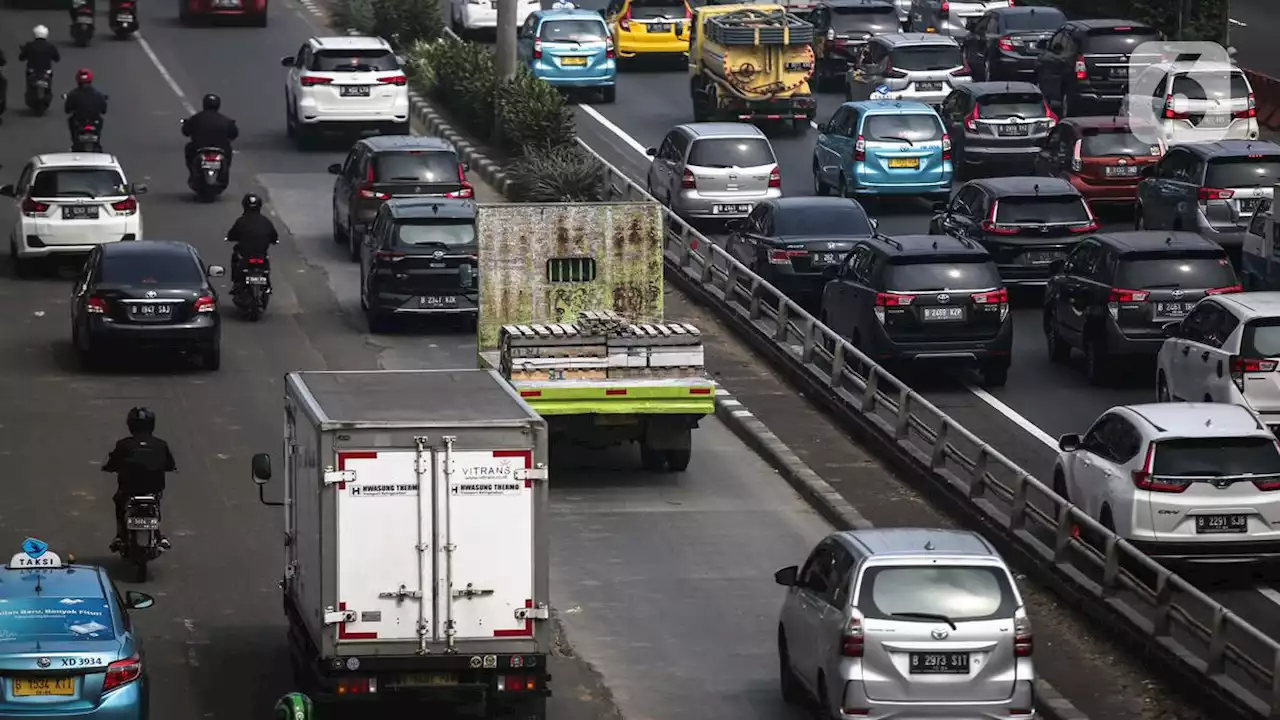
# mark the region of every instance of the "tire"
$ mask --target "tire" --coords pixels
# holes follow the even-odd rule
[[[848,184],[848,180],[843,173],[839,177],[839,185],[837,189],[837,195],[842,198],[851,199],[855,199],[854,194],[849,191]]]
[[[1135,214],[1134,227],[1136,231],[1141,231],[1146,229],[1143,207],[1140,203],[1135,205]]]
[[[200,354],[200,362],[202,366],[206,371],[215,372],[220,369],[221,361],[220,344],[214,344],[213,346],[202,350]]]
[[[607,86],[601,89],[601,101],[606,104],[613,104],[616,100],[616,86]]]
[[[813,166],[813,189],[814,195],[823,197],[831,195],[831,187],[821,179],[820,169],[815,158]]]
[[[1052,484],[1052,488],[1054,493],[1061,497],[1069,503],[1070,499],[1064,476],[1059,468],[1055,468]],[[1055,507],[1055,520],[1060,519],[1062,508]]]
[[[358,263],[360,260],[360,247],[357,243],[356,235],[349,223],[346,229],[348,257],[350,261]]]
[[[545,720],[547,716],[546,697],[538,697],[529,699],[494,713],[494,717],[510,718],[512,720]]]
[[[292,109],[286,104],[286,131],[287,137],[295,141],[296,144],[297,132],[297,128],[294,122]]]
[[[10,258],[14,273],[17,278],[22,279],[30,278],[33,274],[33,261],[29,259],[25,259],[19,256],[15,242],[11,241],[10,246]]]
[[[258,28],[267,28],[269,21],[265,5],[263,11],[252,18],[251,25]]]
[[[1104,343],[1096,338],[1088,338],[1084,344],[1085,362],[1085,374],[1090,383],[1096,386],[1105,386],[1110,381],[1111,373],[1110,359],[1107,355]]]
[[[817,686],[817,692],[818,696],[814,704],[815,712],[815,717],[818,720],[836,720],[837,716],[833,714],[830,704],[829,694],[827,690],[825,678],[819,678]]]
[[[682,472],[686,470],[691,460],[691,448],[683,448],[685,449],[666,450],[662,452],[666,463],[671,471],[676,472]]]
[[[336,207],[331,214],[333,214],[332,225],[332,234],[334,243],[340,245],[345,245],[350,241],[344,228],[341,227],[337,218]]]
[[[985,387],[1002,387],[1007,384],[1010,360],[998,360],[996,361],[990,361],[982,368],[982,385]]]
[[[388,331],[390,324],[390,319],[385,313],[372,309],[365,309],[365,317],[369,332],[373,334],[380,334]]]
[[[130,35],[130,31],[123,29],[118,29],[113,32],[118,40],[123,41],[128,39]]]
[[[145,583],[148,579],[148,565],[147,561],[136,561],[134,567],[134,581],[137,583]]]
[[[73,333],[72,342],[77,361],[81,369],[86,372],[92,372],[97,370],[100,366],[100,359],[97,353],[95,353],[91,344],[87,343],[77,330],[73,328]]]
[[[1044,331],[1049,359],[1054,363],[1066,363],[1070,358],[1071,350],[1070,346],[1063,342],[1061,336],[1057,331],[1056,313],[1047,313],[1044,320]]]
[[[1158,378],[1157,389],[1157,402],[1164,403],[1173,402],[1173,400],[1166,379],[1162,373]]]
[[[640,442],[641,464],[646,471],[653,472],[662,472],[666,470],[667,458],[663,452],[653,448],[642,441]]]
[[[1061,102],[1062,117],[1066,118],[1071,116],[1071,107],[1069,97],[1069,93],[1064,93]]]
[[[781,696],[786,704],[794,706],[801,706],[805,701],[805,693],[801,684],[790,665],[789,654],[784,629],[780,626],[778,630],[778,641],[779,681]]]

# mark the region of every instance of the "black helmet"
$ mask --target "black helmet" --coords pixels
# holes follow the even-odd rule
[[[221,100],[219,96],[215,94],[207,94],[203,97],[202,106],[205,111],[219,111],[221,104]]]
[[[129,412],[127,416],[127,425],[131,434],[150,434],[154,431],[156,420],[156,415],[151,409],[144,407],[134,407]]]
[[[247,193],[242,200],[242,207],[245,212],[260,212],[262,208],[263,204],[261,197],[254,193]]]

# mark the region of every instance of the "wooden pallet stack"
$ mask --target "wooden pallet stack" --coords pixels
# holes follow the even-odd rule
[[[704,375],[704,354],[700,331],[688,323],[633,323],[611,311],[589,311],[581,313],[576,323],[506,325],[500,332],[501,372],[512,380],[546,381],[551,380],[652,379]]]

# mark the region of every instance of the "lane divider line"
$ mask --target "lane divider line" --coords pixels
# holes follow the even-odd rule
[[[166,83],[176,95],[185,111],[191,116],[197,111],[189,101],[183,90],[170,73],[141,33],[136,33],[135,36],[144,52]]]

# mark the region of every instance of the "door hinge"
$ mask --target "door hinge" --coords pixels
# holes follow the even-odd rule
[[[454,598],[464,598],[468,599],[485,596],[490,596],[494,594],[494,590],[490,589],[483,589],[475,588],[472,584],[468,584],[463,590],[456,590],[452,593]]]
[[[550,618],[549,610],[545,603],[538,603],[538,607],[528,608],[517,608],[514,613],[516,620],[546,620]]]
[[[398,602],[402,602],[406,599],[420,599],[423,595],[421,591],[411,590],[402,584],[397,590],[389,592],[380,592],[378,597],[386,599],[394,599]]]
[[[335,610],[331,607],[326,609],[323,619],[325,625],[331,625],[344,623],[355,622],[357,618],[355,610]]]
[[[329,486],[344,483],[354,483],[356,480],[356,474],[354,470],[335,470],[331,468],[326,468],[323,477],[323,482],[325,486]]]
[[[544,468],[533,468],[531,469],[518,469],[514,471],[514,479],[519,481],[530,480],[535,480],[546,481],[549,476],[548,470]]]

